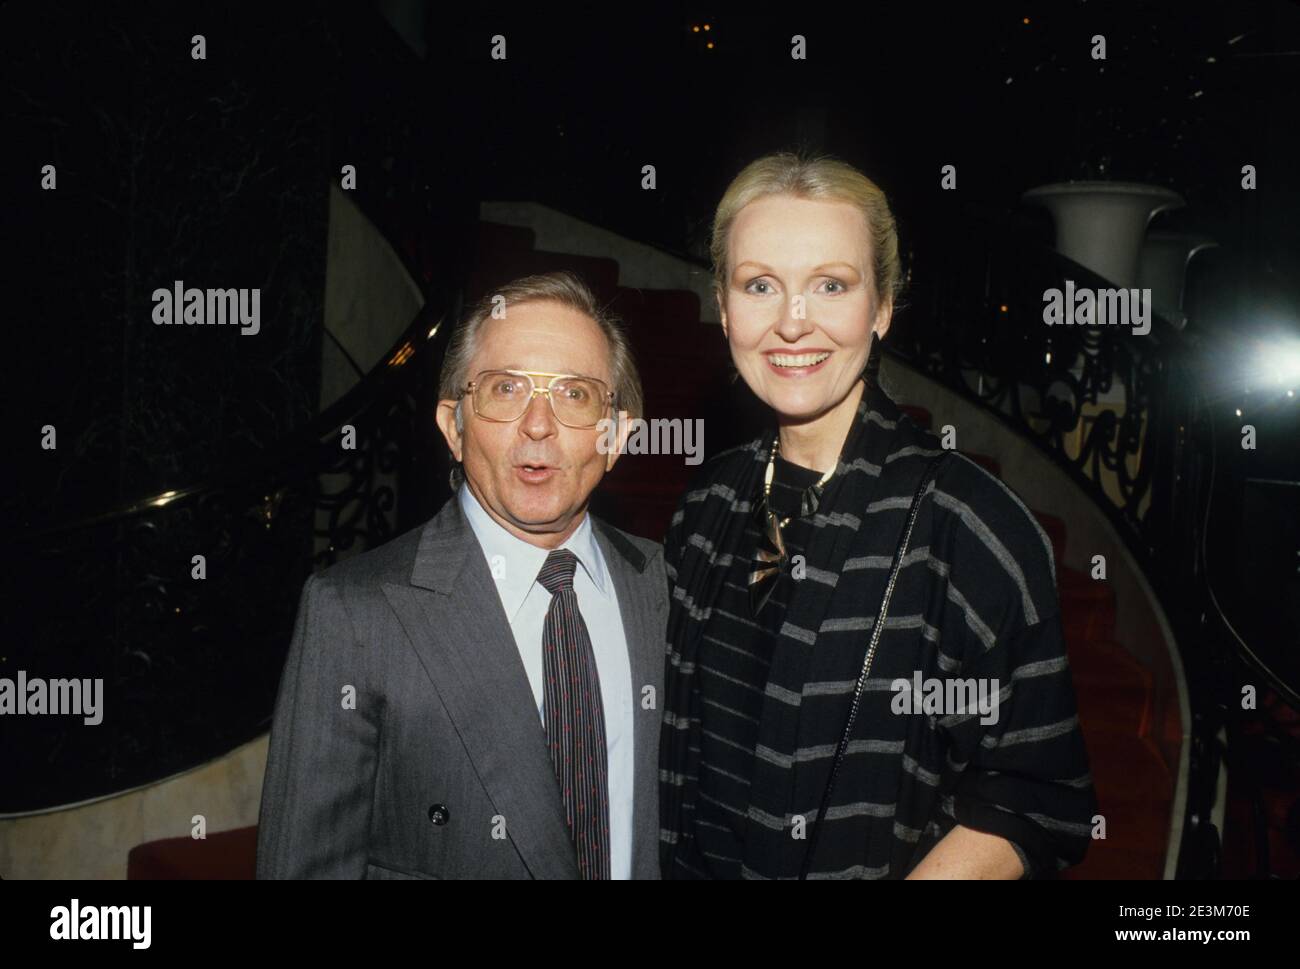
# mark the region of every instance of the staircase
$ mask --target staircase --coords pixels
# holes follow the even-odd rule
[[[1077,695],[1078,707],[1107,836],[1094,842],[1084,863],[1065,873],[1071,879],[1162,879],[1175,789],[1173,773],[1153,742],[1156,730],[1179,732],[1178,722],[1152,722],[1152,674],[1117,640],[1115,594],[1109,585],[1063,563],[1069,527],[1060,517],[1035,512],[1054,548],[1064,632]],[[567,269],[577,272],[625,322],[641,370],[648,418],[705,417],[708,455],[749,438],[743,414],[736,415],[737,385],[731,382],[732,364],[720,330],[701,322],[699,296],[689,290],[640,290],[620,286],[618,260],[536,250],[531,229],[480,222],[476,242],[476,270],[469,281],[467,297],[472,300],[521,275]],[[598,490],[593,509],[624,529],[649,537],[661,538],[678,499],[696,471],[677,456],[641,455],[619,463]],[[899,404],[920,425],[930,429],[933,418],[923,407]],[[1000,478],[999,462],[986,455],[966,455]],[[736,422],[718,426],[729,417]]]

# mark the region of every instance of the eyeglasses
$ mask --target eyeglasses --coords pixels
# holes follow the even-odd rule
[[[474,412],[478,417],[495,422],[514,422],[525,413],[535,395],[540,393],[548,397],[553,414],[561,424],[574,428],[589,428],[597,425],[614,399],[614,395],[602,380],[586,376],[510,370],[481,371],[458,396],[470,395]],[[534,378],[550,378],[540,388]]]

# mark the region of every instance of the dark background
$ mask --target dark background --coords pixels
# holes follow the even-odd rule
[[[331,163],[365,115],[399,116],[405,128],[372,126],[389,143],[385,161],[444,199],[534,199],[643,241],[705,260],[712,207],[742,164],[775,147],[802,147],[839,154],[871,173],[892,197],[908,254],[957,231],[959,215],[1015,212],[1020,192],[1050,181],[1099,176],[1168,185],[1188,198],[1189,208],[1158,217],[1163,226],[1206,230],[1223,246],[1190,283],[1203,294],[1200,326],[1243,336],[1273,320],[1300,317],[1296,98],[1300,91],[1300,14],[1294,4],[1047,3],[879,6],[869,16],[822,8],[782,16],[706,5],[656,5],[654,11],[435,9],[422,27],[427,60],[401,72],[390,61],[412,56],[370,5],[10,3],[1,11],[6,141],[5,245],[12,326],[10,393],[57,426],[73,462],[18,462],[18,485],[4,497],[10,519],[33,524],[174,485],[267,445],[313,414],[323,279],[327,179],[337,177]],[[144,326],[159,277],[262,287],[268,331],[256,340],[231,340],[219,333],[161,342]],[[43,164],[58,166],[59,191],[38,190]],[[958,192],[939,191],[940,166],[957,166]],[[1047,216],[1020,208],[1027,225],[1050,240]],[[508,60],[489,60],[489,36],[507,35]],[[1260,171],[1257,192],[1239,188],[1243,163]],[[193,33],[207,37],[208,60],[188,58]],[[806,36],[809,60],[792,61],[789,37]],[[1090,59],[1092,35],[1106,36],[1108,60]],[[657,191],[639,187],[644,164],[657,166]]]

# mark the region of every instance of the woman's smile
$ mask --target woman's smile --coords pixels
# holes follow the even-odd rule
[[[810,376],[823,368],[832,355],[832,351],[819,349],[797,351],[781,350],[764,351],[764,355],[770,371],[782,377],[789,378],[800,378]]]

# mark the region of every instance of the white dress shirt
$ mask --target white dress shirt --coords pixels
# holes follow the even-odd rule
[[[585,514],[579,527],[558,547],[572,550],[580,566],[575,570],[574,587],[582,616],[589,633],[597,667],[606,728],[610,822],[611,878],[630,879],[634,789],[633,696],[628,648],[614,585],[593,532],[590,517]],[[467,486],[462,485],[457,497],[486,558],[534,695],[543,727],[545,723],[542,642],[545,618],[553,596],[535,580],[550,552],[513,536],[485,511]]]

